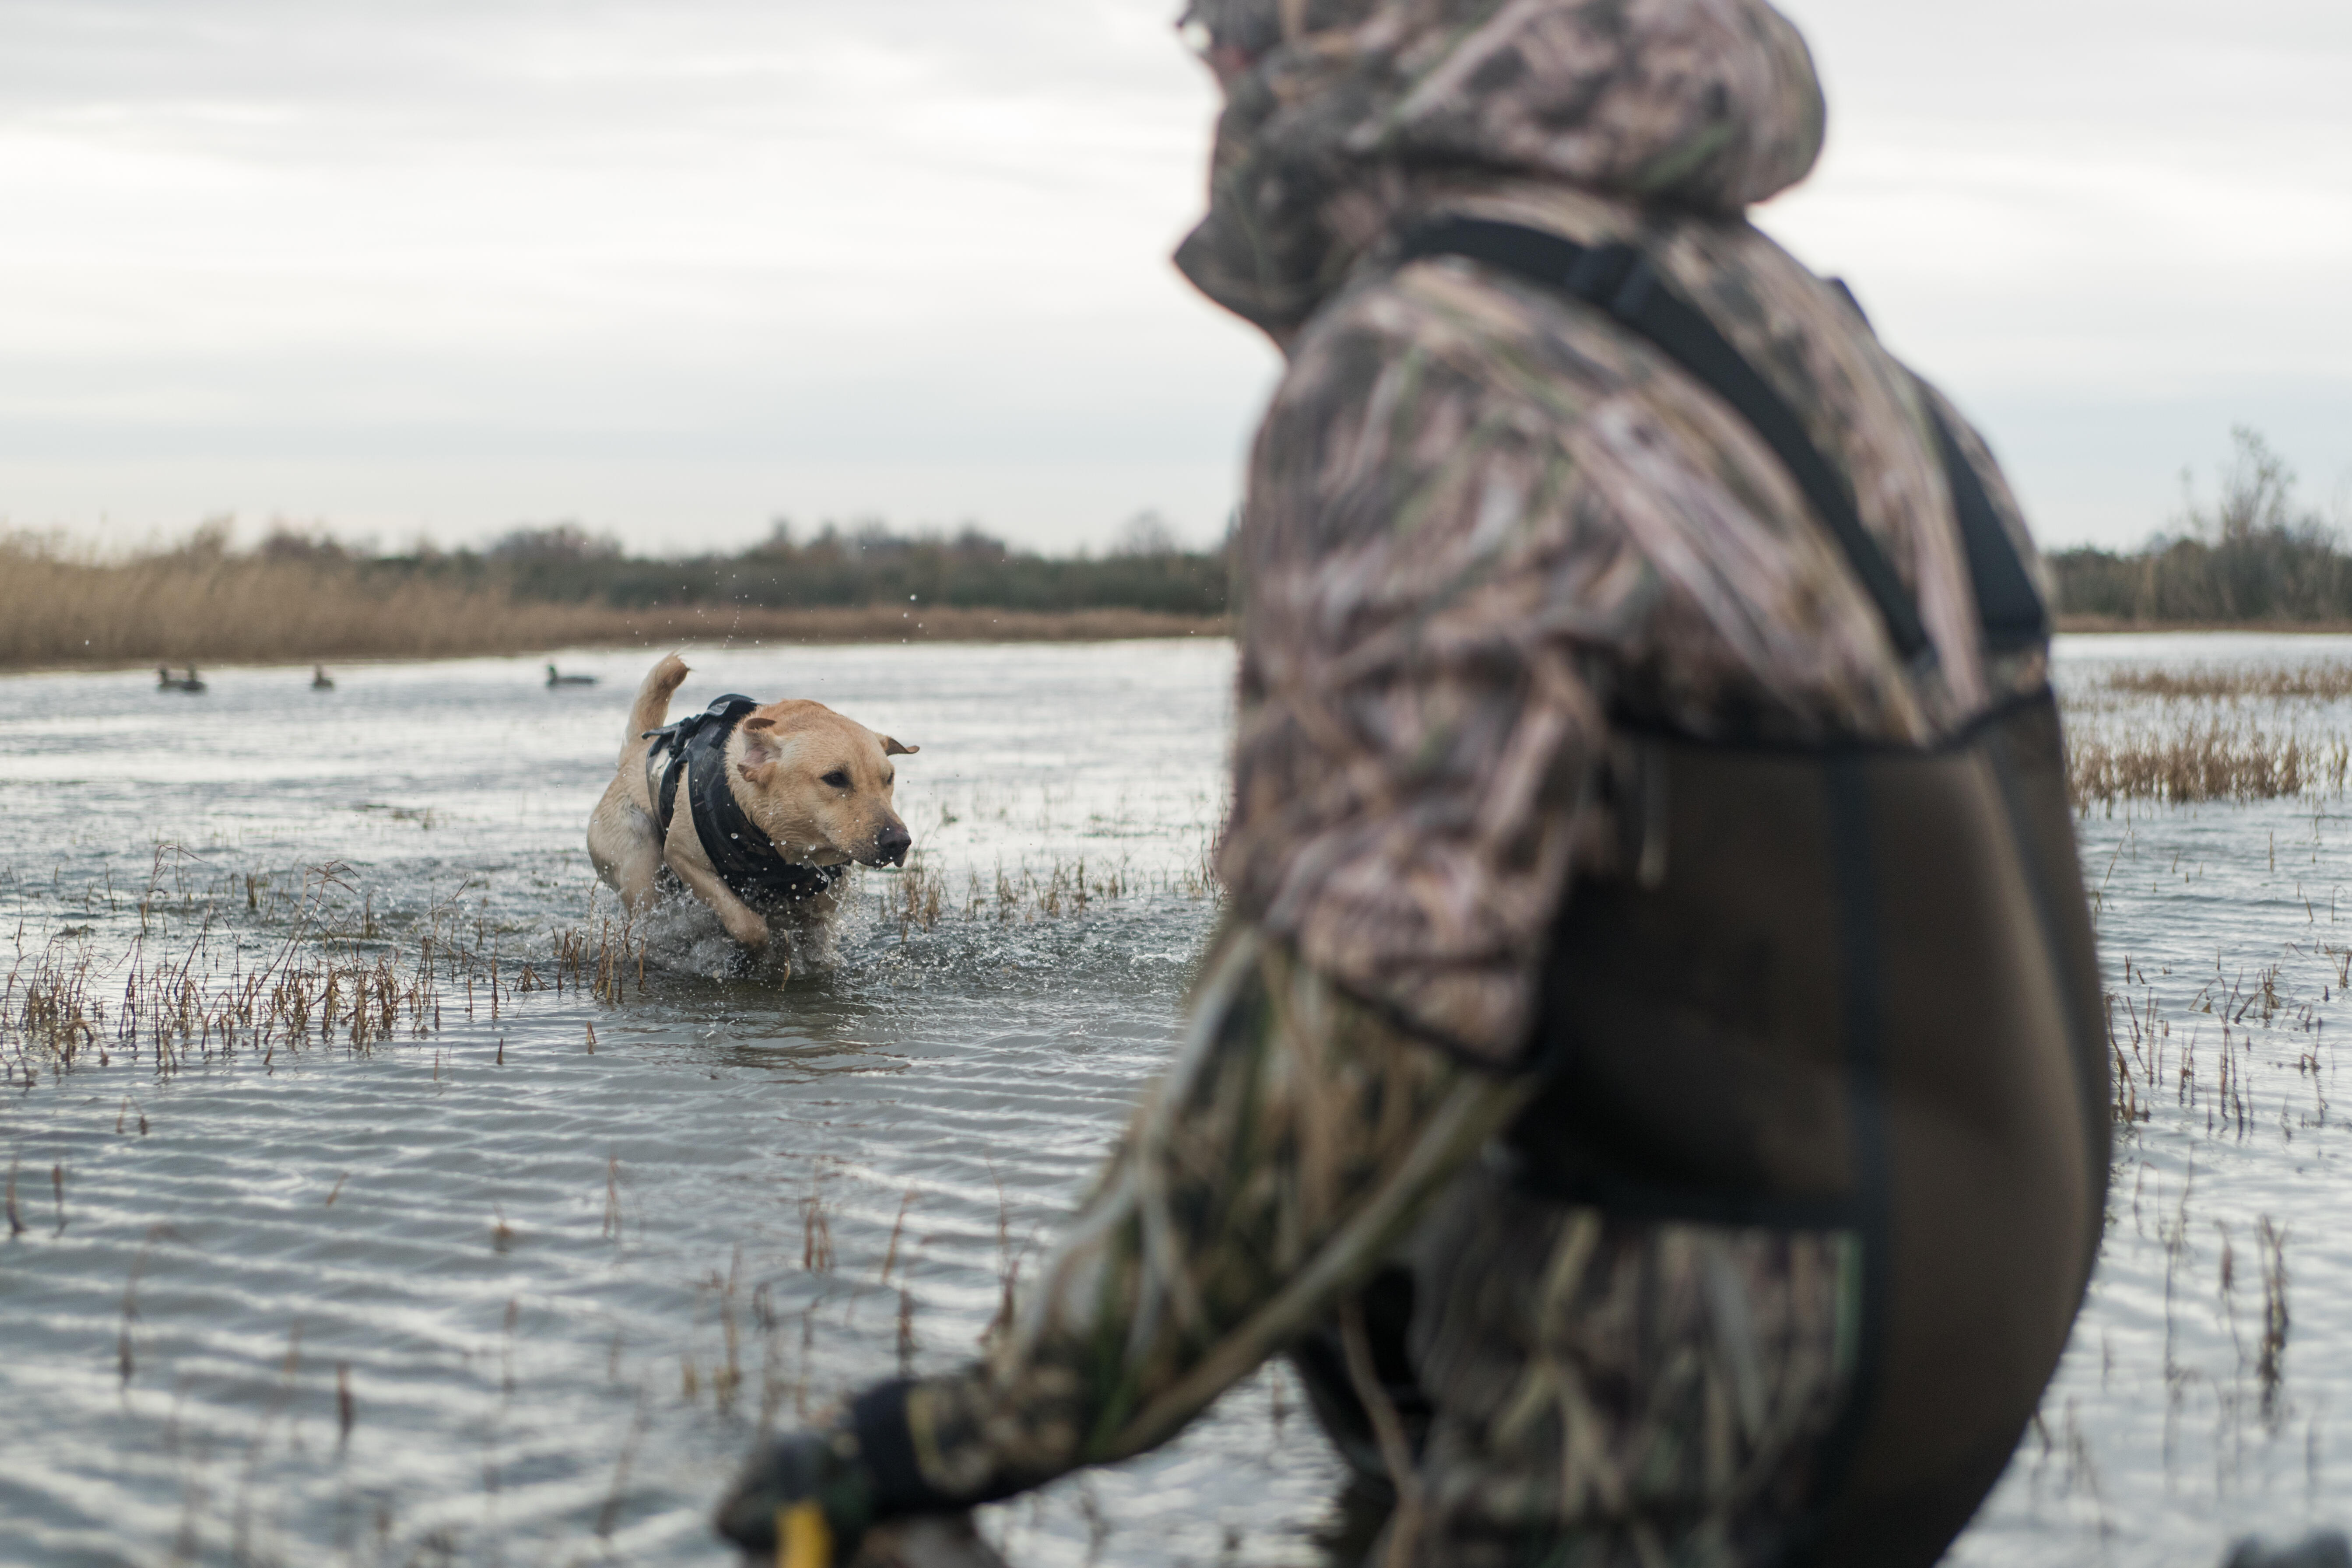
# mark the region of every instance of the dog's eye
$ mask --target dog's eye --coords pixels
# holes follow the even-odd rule
[[[845,770],[836,768],[822,776],[821,782],[835,788],[847,788],[850,781]]]

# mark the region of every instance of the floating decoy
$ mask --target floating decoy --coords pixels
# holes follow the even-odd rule
[[[321,666],[314,665],[314,673],[310,687],[316,690],[332,690],[335,687],[335,681]]]
[[[562,686],[591,686],[596,684],[598,678],[593,675],[572,674],[569,675],[560,674],[555,665],[551,663],[546,666],[547,673],[547,686],[551,688]]]

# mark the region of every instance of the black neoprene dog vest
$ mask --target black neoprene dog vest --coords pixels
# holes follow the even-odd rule
[[[763,914],[784,913],[837,885],[848,873],[845,866],[817,866],[786,860],[769,835],[746,815],[735,799],[727,778],[726,743],[738,725],[758,704],[750,697],[730,693],[716,699],[706,710],[645,734],[654,742],[644,763],[659,832],[667,837],[682,774],[686,777],[691,819],[701,846],[722,881],[745,904]]]

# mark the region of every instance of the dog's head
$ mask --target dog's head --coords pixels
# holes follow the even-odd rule
[[[853,861],[866,865],[903,865],[912,837],[893,807],[895,757],[919,750],[868,730],[811,700],[787,700],[761,706],[742,720],[728,746],[738,800],[790,861],[820,866]]]

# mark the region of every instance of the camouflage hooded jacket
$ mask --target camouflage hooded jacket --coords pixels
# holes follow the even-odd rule
[[[1740,215],[1806,174],[1822,142],[1825,109],[1800,35],[1761,0],[1199,0],[1194,16],[1258,64],[1232,82],[1216,148],[1210,213],[1177,261],[1204,292],[1275,335],[1291,360],[1255,443],[1240,544],[1245,609],[1234,808],[1219,866],[1240,910],[1340,985],[1478,1062],[1510,1064],[1527,1038],[1544,937],[1572,874],[1607,874],[1612,731],[1627,720],[1705,739],[1933,741],[2043,678],[2039,649],[1988,665],[1922,386],[1879,345],[1847,294],[1805,269]],[[1532,283],[1456,258],[1394,264],[1399,229],[1437,212],[1506,219],[1581,241],[1636,243],[1796,411],[1918,605],[1937,658],[1926,673],[1906,668],[1841,553],[1770,449],[1710,391],[1610,318]],[[2011,496],[1974,434],[1944,410],[2027,561],[2035,560]]]
[[[1328,1320],[1399,1246],[1446,1243],[1429,1354],[1457,1432],[1433,1459],[1432,1530],[1494,1535],[1769,1516],[1801,1479],[1802,1448],[1841,1399],[1851,1326],[1848,1237],[1647,1226],[1604,1244],[1590,1213],[1500,1199],[1482,1186],[1477,1152],[1525,1108],[1536,1084],[1518,1066],[1547,934],[1572,877],[1611,874],[1610,780],[1629,721],[1716,739],[1935,741],[2044,678],[2041,647],[1987,660],[1924,387],[1881,349],[1852,303],[1742,220],[1741,210],[1801,176],[1819,149],[1824,111],[1801,40],[1761,0],[1198,0],[1194,15],[1233,61],[1208,217],[1178,258],[1202,289],[1274,334],[1291,360],[1254,450],[1241,550],[1246,604],[1233,819],[1219,853],[1236,915],[1209,959],[1181,1045],[1008,1329],[975,1366],[861,1394],[835,1429],[870,1470],[877,1510],[924,1511],[999,1496],[1162,1442],[1265,1358]],[[1730,409],[1643,341],[1562,296],[1461,258],[1396,264],[1399,226],[1438,211],[1506,218],[1581,241],[1636,241],[1801,416],[1919,607],[1936,658],[1906,663],[1780,460]],[[1976,437],[1943,410],[2028,562],[2033,559],[2008,492]],[[1729,1298],[1741,1331],[1707,1340],[1710,1303]]]

